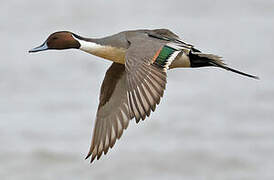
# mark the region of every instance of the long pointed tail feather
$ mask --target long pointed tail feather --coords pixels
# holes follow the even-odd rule
[[[240,74],[244,76],[250,77],[256,79],[260,79],[258,78],[260,77],[256,76],[242,72],[238,70],[231,68],[225,65],[218,64],[213,62],[208,62],[214,66],[219,67],[232,72]]]
[[[194,53],[190,51],[190,59],[192,67],[198,67],[209,66],[213,66],[225,69],[226,70],[239,74],[245,76],[256,79],[260,79],[259,78],[258,76],[251,75],[240,71],[232,68],[228,67],[221,58],[223,57],[221,57],[216,55],[210,54],[206,54],[198,52],[194,52]]]

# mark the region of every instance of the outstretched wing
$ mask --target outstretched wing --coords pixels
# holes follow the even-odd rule
[[[101,88],[100,101],[96,118],[90,150],[86,158],[91,157],[91,163],[97,156],[97,160],[101,157],[102,153],[106,154],[110,148],[115,144],[116,140],[120,138],[124,129],[126,129],[130,120],[135,117],[137,124],[142,118],[143,120],[152,113],[150,112],[155,110],[157,103],[158,105],[166,87],[166,73],[168,66],[176,57],[180,51],[171,45],[161,42],[152,40],[144,33],[136,37],[129,37],[130,46],[126,53],[126,61],[125,65],[114,63],[112,65],[107,72]]]
[[[97,157],[98,160],[101,157],[102,153],[106,154],[110,148],[115,144],[116,140],[120,138],[123,132],[123,130],[127,128],[130,119],[134,118],[130,114],[126,93],[127,93],[126,80],[125,66],[117,63],[113,63],[110,67],[106,73],[103,83],[101,87],[100,97],[100,101],[96,117],[95,126],[93,130],[93,135],[90,150],[86,158],[87,160],[92,154],[91,162]]]
[[[127,38],[131,44],[125,56],[126,60],[125,66],[126,68],[128,91],[127,93],[129,106],[135,118],[137,123],[142,119],[144,120],[151,112],[155,110],[157,104],[159,104],[160,100],[163,95],[166,85],[166,72],[171,61],[173,59],[178,55],[179,51],[168,49],[163,42],[155,41],[151,39],[146,37],[146,34],[139,34],[141,35]]]

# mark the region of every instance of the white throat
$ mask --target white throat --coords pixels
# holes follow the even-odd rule
[[[124,64],[125,62],[125,57],[126,49],[113,47],[114,46],[102,45],[98,44],[94,42],[91,42],[79,39],[74,36],[73,37],[80,43],[80,47],[79,49],[86,52],[103,58],[117,63]]]
[[[98,52],[98,49],[102,49],[103,47],[103,46],[94,42],[84,41],[86,40],[81,40],[77,38],[74,35],[73,37],[80,43],[80,47],[79,49],[88,53],[94,54],[97,50]]]

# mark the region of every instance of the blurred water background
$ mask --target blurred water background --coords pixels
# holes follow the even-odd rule
[[[22,1],[10,0],[1,2],[0,11],[1,20],[0,27],[1,40],[0,79],[0,180],[26,179],[31,180],[52,180],[99,179],[104,180],[121,179],[152,179],[163,180],[167,179],[220,180],[257,179],[264,180],[274,180],[274,85],[273,80],[274,0],[241,0],[219,1],[213,0],[183,1],[148,1],[144,0],[132,1],[109,1],[95,0],[76,1],[54,0],[40,1],[34,0]],[[221,55],[230,66],[260,76],[261,80],[255,80],[215,68],[191,69],[178,69],[169,71],[167,90],[160,105],[151,117],[137,125],[133,121],[112,150],[100,160],[90,165],[84,158],[90,145],[91,135],[98,103],[99,90],[106,70],[112,63],[76,50],[51,51],[28,55],[28,50],[41,44],[51,32],[62,30],[69,30],[87,37],[101,37],[125,30],[142,28],[169,28],[185,40],[205,52]]]

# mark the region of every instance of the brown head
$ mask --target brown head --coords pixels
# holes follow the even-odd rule
[[[66,31],[58,31],[60,32],[56,32],[50,35],[47,39],[42,45],[32,49],[29,51],[30,53],[35,52],[42,51],[50,49],[55,49],[59,50],[73,48],[79,49],[80,47],[80,43],[72,36],[74,36],[73,33]]]

